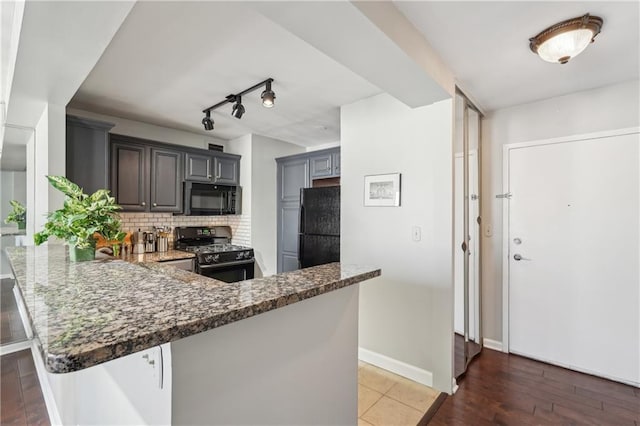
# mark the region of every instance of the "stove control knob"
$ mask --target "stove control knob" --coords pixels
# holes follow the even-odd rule
[[[244,253],[241,252],[237,253],[236,258],[236,260],[239,260],[243,259],[243,254]]]
[[[250,251],[246,251],[245,253],[244,251],[244,257],[248,259],[249,258],[251,257],[251,253]]]

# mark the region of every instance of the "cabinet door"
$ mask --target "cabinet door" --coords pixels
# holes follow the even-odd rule
[[[340,176],[341,157],[340,152],[336,152],[335,154],[334,152],[332,157],[333,163],[333,175],[336,176]]]
[[[298,250],[300,199],[300,189],[309,186],[309,159],[304,158],[279,162],[278,164],[278,239],[277,243],[278,255],[278,273],[298,269]]]
[[[109,188],[109,130],[115,125],[108,123],[72,116],[66,116],[66,177],[81,187],[86,194],[91,194],[97,190]]]
[[[323,155],[311,157],[311,178],[327,177],[333,175],[332,162],[332,154],[328,153]]]
[[[143,211],[147,210],[148,178],[149,172],[145,146],[131,143],[121,142],[112,142],[111,147],[111,187],[112,195],[116,198],[116,202],[122,207],[124,211]]]
[[[151,174],[150,183],[151,187],[150,200],[150,212],[169,212],[178,213],[182,212],[182,153],[170,150],[151,148]]]
[[[185,179],[193,181],[212,182],[212,177],[211,171],[212,157],[210,156],[190,153],[186,153],[185,158]]]
[[[237,185],[239,182],[239,160],[235,158],[215,157],[214,160],[214,182],[222,184]]]

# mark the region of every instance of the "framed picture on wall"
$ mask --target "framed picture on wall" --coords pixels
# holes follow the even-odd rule
[[[401,188],[401,173],[393,173],[391,174],[371,175],[365,176],[364,195],[364,206],[400,206]]]

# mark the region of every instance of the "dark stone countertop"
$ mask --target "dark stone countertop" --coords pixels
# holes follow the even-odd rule
[[[6,249],[34,331],[40,341],[41,350],[47,370],[53,373],[65,373],[79,370],[155,346],[218,327],[373,278],[382,274],[379,269],[333,263],[267,277],[233,283],[226,283],[184,271],[162,263],[134,263],[113,258],[86,262],[69,262],[67,247],[60,245],[14,247]]]

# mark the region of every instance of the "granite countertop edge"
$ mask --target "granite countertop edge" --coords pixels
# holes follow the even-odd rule
[[[132,339],[118,342],[74,355],[61,353],[57,354],[53,351],[45,351],[41,344],[40,349],[47,371],[56,374],[74,372],[163,344],[171,342],[235,322],[246,319],[324,294],[350,286],[381,275],[381,270],[377,269],[300,291],[282,295],[278,297],[251,305],[217,314],[210,317],[183,324],[179,324],[169,328]]]
[[[335,263],[229,284],[173,267],[161,261],[137,258],[133,260],[111,258],[73,264],[60,268],[57,262],[65,252],[61,247],[50,247],[41,251],[25,247],[15,249],[15,259],[11,259],[11,253],[7,250],[19,293],[24,300],[27,316],[37,342],[46,370],[51,373],[68,373],[80,370],[248,318],[368,280],[381,275],[381,269],[370,267]],[[151,292],[161,298],[152,305],[164,307],[164,297],[171,297],[171,303],[189,303],[193,300],[195,311],[188,309],[171,310],[166,317],[155,317],[158,307],[141,313],[139,322],[135,315],[122,322],[110,319],[106,327],[110,328],[113,322],[117,327],[110,338],[103,322],[92,322],[96,307],[84,305],[94,300],[104,300],[92,292],[97,288],[99,292],[103,283],[89,282],[94,275],[114,270],[113,275],[120,272],[131,273],[140,279],[141,293],[135,297],[148,297]],[[122,305],[122,299],[108,297],[106,313],[118,315],[131,310],[128,305]],[[39,266],[26,276],[26,265],[42,264],[48,253],[52,253],[54,271],[61,274],[61,281],[50,275],[51,269]],[[79,312],[79,316],[57,318],[56,309],[61,306],[66,310]],[[182,301],[173,299],[172,294],[183,285],[189,287]],[[82,318],[84,322],[80,331],[73,331],[75,318]],[[164,294],[155,292],[169,285]],[[75,333],[70,341],[66,341],[68,333]],[[77,281],[65,282],[70,276]],[[67,299],[70,290],[74,299]],[[46,305],[38,305],[37,301],[44,301]],[[14,268],[13,260],[18,262],[18,267]],[[145,287],[147,275],[151,279]],[[115,290],[130,289],[122,286]]]

